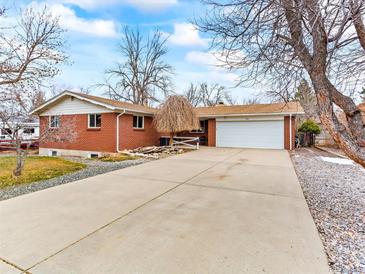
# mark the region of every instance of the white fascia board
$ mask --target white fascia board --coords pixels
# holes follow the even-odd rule
[[[283,112],[281,113],[263,113],[237,114],[229,114],[211,115],[202,115],[198,117],[201,118],[210,118],[227,117],[235,117],[254,116],[275,116],[273,115],[280,116],[284,116],[293,115],[306,114],[303,112]]]
[[[221,117],[217,117],[216,120],[218,122],[226,122],[245,121],[284,121],[284,116],[280,115],[266,115],[264,116],[233,116]]]
[[[98,105],[117,112],[128,112],[132,114],[134,113],[139,114],[144,114],[148,115],[153,116],[153,113],[150,112],[140,111],[124,108],[117,107],[107,104],[102,103],[91,99],[80,96],[71,92],[66,91],[46,102],[29,113],[31,114],[31,115],[45,107],[50,104],[51,104],[65,96],[71,96],[77,98],[77,99],[89,102],[93,104]]]
[[[30,115],[32,115],[36,112],[40,110],[48,105],[53,103],[61,98],[65,96],[71,96],[77,98],[77,99],[89,102],[93,104],[99,105],[112,110],[118,110],[116,109],[124,110],[121,108],[117,108],[113,106],[106,104],[101,103],[94,100],[83,97],[68,91],[66,91],[49,100],[40,106],[30,112]]]

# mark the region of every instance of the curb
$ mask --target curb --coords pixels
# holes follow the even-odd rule
[[[313,146],[316,148],[320,150],[331,154],[344,159],[348,159],[349,158],[345,156],[334,152],[326,149],[322,147],[317,146]]]

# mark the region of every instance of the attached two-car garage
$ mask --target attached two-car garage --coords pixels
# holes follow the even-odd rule
[[[272,120],[246,120],[242,121],[232,120],[221,120],[217,119],[216,124],[216,147],[231,147],[254,148],[277,149],[284,149],[284,119]]]
[[[240,105],[235,105],[231,106],[225,105],[220,105],[209,107],[201,107],[196,109],[199,119],[205,121],[204,124],[205,129],[201,131],[199,137],[206,141],[208,146],[242,148],[284,149],[290,150],[295,147],[296,119],[298,115],[305,114],[299,103],[294,102],[266,104]]]

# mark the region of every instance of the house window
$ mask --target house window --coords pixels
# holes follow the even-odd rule
[[[133,128],[139,129],[143,129],[144,127],[144,116],[133,116]]]
[[[60,126],[60,116],[50,116],[49,123],[49,127],[52,128],[59,128]]]
[[[199,129],[190,131],[192,133],[204,133],[205,131],[205,121],[200,121],[200,127]]]
[[[101,114],[89,114],[88,127],[91,128],[100,128],[101,126]]]
[[[35,129],[33,128],[24,128],[23,131],[24,134],[34,134],[35,133]]]

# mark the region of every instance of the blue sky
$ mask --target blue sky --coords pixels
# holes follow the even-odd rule
[[[169,51],[165,60],[174,67],[175,73],[173,77],[174,88],[176,92],[181,93],[189,86],[190,82],[197,83],[204,81],[211,83],[219,83],[230,88],[232,95],[238,102],[245,98],[251,98],[258,90],[254,88],[233,88],[237,77],[234,73],[224,71],[215,67],[216,60],[209,51],[209,38],[198,32],[190,22],[195,17],[205,12],[205,7],[197,0],[51,0],[47,1],[5,0],[5,5],[11,8],[32,5],[42,5],[47,4],[54,13],[60,16],[63,27],[67,29],[68,51],[72,64],[64,67],[55,80],[58,85],[74,89],[85,88],[102,82],[105,75],[104,71],[108,68],[112,67],[115,62],[122,60],[117,51],[117,46],[121,39],[121,31],[124,26],[137,27],[146,36],[158,29],[170,36],[167,45]],[[101,91],[92,90],[95,95]]]

